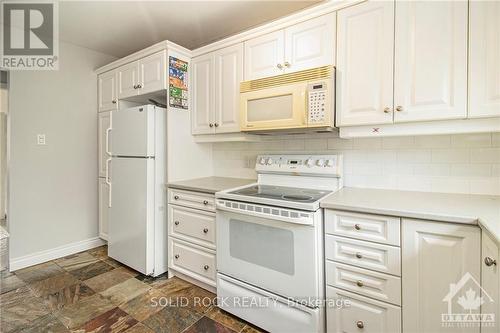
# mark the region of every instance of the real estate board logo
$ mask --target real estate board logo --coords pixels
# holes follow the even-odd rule
[[[47,1],[2,1],[1,7],[3,24],[2,29],[2,44],[1,61],[0,66],[7,69],[16,70],[51,70],[58,69],[58,13],[57,2]]]

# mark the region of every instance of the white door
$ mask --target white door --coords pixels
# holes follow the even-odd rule
[[[117,109],[117,98],[116,94],[117,90],[116,83],[116,71],[111,71],[98,75],[98,111],[100,112]]]
[[[285,29],[285,60],[284,64],[286,72],[296,71],[328,65],[334,65],[335,49],[336,13],[331,13],[292,26]]]
[[[111,205],[109,209],[108,232],[108,256],[146,275],[152,273],[154,265],[154,216],[155,212],[154,203],[154,160],[146,158],[113,158],[111,166],[113,175]]]
[[[469,117],[487,117],[500,115],[500,1],[470,1],[469,6],[469,83]]]
[[[343,126],[392,123],[393,119],[392,111],[393,105],[393,68],[394,2],[388,1],[376,1],[364,3],[337,11],[337,72],[336,93],[337,101],[336,118],[337,126]]]
[[[395,41],[394,122],[420,121],[467,118],[467,23],[468,1],[398,1],[396,5],[395,22]]]
[[[500,301],[500,248],[498,244],[487,232],[483,231],[482,233],[481,280],[482,287],[484,291],[482,295],[484,302],[481,307],[481,311],[483,315],[493,314],[496,322],[494,326],[489,325],[491,321],[489,323],[485,321],[484,325],[481,329],[481,333],[497,333],[499,329]],[[488,318],[486,315],[484,319]]]
[[[282,74],[284,67],[284,30],[280,30],[244,42],[245,49],[244,54],[244,62],[245,72],[244,79],[249,80]]]
[[[408,333],[413,332],[449,332],[450,328],[442,327],[442,314],[448,314],[448,303],[444,299],[451,295],[451,313],[460,313],[467,312],[457,303],[459,297],[463,296],[470,287],[475,287],[472,280],[456,293],[452,293],[451,283],[459,285],[459,281],[469,272],[476,281],[480,282],[480,229],[474,226],[407,219],[402,220],[402,291],[403,331]],[[460,328],[454,327],[452,332],[479,332],[479,328]],[[476,290],[478,297],[480,291]]]
[[[191,116],[192,126],[192,134],[213,134],[215,130],[214,123],[214,110],[215,106],[214,99],[214,58],[212,53],[200,56],[192,60],[192,98],[193,108]]]
[[[155,155],[155,115],[156,109],[152,106],[142,106],[112,112],[112,126],[110,144],[112,148],[111,152],[113,156],[143,157],[147,156],[151,157]]]
[[[167,69],[166,64],[166,52],[167,51],[163,50],[139,60],[139,93],[144,94],[157,91],[166,89],[167,87],[166,79],[167,77],[166,73]]]
[[[104,178],[99,178],[99,190],[98,194],[99,198],[99,205],[98,209],[99,215],[98,217],[99,221],[99,237],[107,241],[108,233],[108,219],[109,191],[110,187],[109,186]]]
[[[118,98],[120,99],[138,95],[139,74],[139,70],[138,61],[133,62],[122,66],[117,69],[118,93]]]
[[[241,43],[215,52],[214,56],[215,60],[215,122],[216,132],[221,133],[240,132],[239,87],[240,83],[243,79],[243,44]]]
[[[106,177],[106,161],[110,156],[110,151],[108,134],[111,124],[110,119],[111,111],[106,112],[98,113],[98,145],[99,173],[99,177]]]

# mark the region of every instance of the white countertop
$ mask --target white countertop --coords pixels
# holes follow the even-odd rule
[[[220,191],[238,187],[249,184],[255,183],[257,181],[253,179],[229,178],[227,177],[207,177],[203,178],[199,178],[187,180],[168,183],[167,186],[171,188],[196,191],[213,194]]]
[[[499,244],[500,242],[500,196],[457,194],[406,191],[374,189],[352,188],[347,187],[323,199],[320,204],[321,208],[326,208],[395,216],[447,222],[477,225],[489,231]]]

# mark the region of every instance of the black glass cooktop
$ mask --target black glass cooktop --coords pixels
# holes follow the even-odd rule
[[[229,192],[231,194],[254,197],[265,198],[295,202],[308,203],[312,203],[317,201],[327,195],[331,193],[331,191],[322,190],[306,189],[289,187],[265,185],[255,185],[247,187],[241,189]]]

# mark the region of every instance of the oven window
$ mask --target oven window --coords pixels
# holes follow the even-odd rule
[[[283,119],[293,119],[293,94],[288,95],[284,95],[250,100],[247,101],[247,122],[282,120]]]
[[[276,271],[293,276],[295,268],[294,265],[294,236],[292,231],[284,229],[247,222],[236,219],[230,219],[229,229],[230,239],[230,256],[244,261]]]

